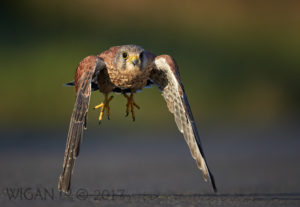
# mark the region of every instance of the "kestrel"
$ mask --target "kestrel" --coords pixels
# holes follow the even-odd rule
[[[109,119],[110,109],[109,104],[113,97],[108,95],[112,92],[121,93],[127,99],[126,110],[127,116],[130,112],[134,121],[135,119],[135,107],[140,108],[135,102],[133,96],[135,92],[153,84],[157,85],[161,91],[170,112],[174,114],[175,121],[180,131],[183,135],[189,147],[192,156],[196,161],[198,168],[202,171],[205,182],[209,179],[215,192],[217,191],[214,178],[207,165],[202,147],[190,106],[181,81],[179,71],[174,59],[168,55],[161,55],[157,56],[150,52],[145,50],[139,46],[133,45],[125,45],[121,46],[114,46],[107,50],[96,56],[89,56],[83,59],[79,64],[76,70],[74,82],[68,83],[68,85],[74,85],[76,92],[76,99],[70,122],[66,145],[62,174],[60,175],[58,187],[60,191],[69,192],[71,181],[71,177],[76,157],[78,156],[83,133],[83,129],[86,129],[87,117],[91,92],[98,90],[103,93],[105,98],[102,103],[94,107],[95,109],[100,108],[99,122],[101,121],[105,112]]]

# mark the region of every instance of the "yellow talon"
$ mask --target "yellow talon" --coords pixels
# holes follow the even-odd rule
[[[138,108],[136,109],[140,109],[140,107],[134,102],[133,95],[133,94],[132,91],[129,97],[126,93],[123,94],[126,99],[127,99],[126,110],[126,115],[124,116],[128,116],[129,114],[129,109],[131,112],[133,121],[135,121],[135,114],[134,107]]]
[[[102,103],[94,107],[94,109],[97,109],[104,106],[104,105],[103,101]]]
[[[112,96],[108,98],[108,94],[105,94],[105,100],[101,103],[100,104],[95,106],[94,109],[102,108],[100,110],[99,119],[98,117],[99,121],[99,125],[100,124],[103,117],[104,112],[106,109],[106,113],[109,120],[110,118],[110,108],[109,103],[113,98],[113,96]]]

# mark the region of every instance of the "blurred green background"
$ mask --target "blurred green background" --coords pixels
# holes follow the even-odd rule
[[[61,87],[64,83],[73,80],[75,70],[80,60],[89,55],[98,54],[112,46],[126,44],[136,44],[157,54],[169,54],[175,58],[179,66],[182,79],[196,119],[201,124],[218,122],[223,123],[233,122],[270,124],[283,120],[297,118],[299,114],[300,98],[300,1],[244,1],[240,0],[220,1],[203,1],[189,0],[176,2],[171,0],[161,1],[120,0],[50,1],[28,0],[26,1],[3,1],[0,10],[1,34],[0,60],[1,64],[0,87],[1,96],[0,109],[2,127],[46,127],[67,127],[74,103],[75,94],[73,88]],[[151,125],[161,127],[172,119],[158,89],[146,89],[136,95],[136,102],[142,107],[137,113],[136,126],[142,127]],[[108,125],[128,126],[132,124],[130,118],[124,118],[126,100],[121,96],[116,95],[111,105],[111,121],[103,121]],[[104,97],[95,91],[91,100],[91,106],[98,104]],[[89,125],[96,125],[98,112],[89,111]],[[166,126],[174,127],[174,123]]]

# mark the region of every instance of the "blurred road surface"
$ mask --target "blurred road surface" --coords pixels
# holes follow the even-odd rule
[[[0,185],[1,189],[0,206],[51,206],[55,205],[66,206],[80,206],[84,205],[97,206],[102,204],[108,206],[185,206],[190,205],[213,206],[300,206],[300,146],[299,131],[297,127],[287,128],[279,128],[260,129],[256,131],[248,130],[233,131],[227,130],[210,131],[202,133],[202,140],[210,168],[214,174],[219,191],[218,194],[214,194],[209,183],[204,182],[201,174],[191,156],[187,146],[180,134],[176,132],[166,132],[162,133],[149,130],[146,134],[123,130],[105,131],[100,133],[101,129],[91,129],[85,133],[79,158],[77,159],[72,181],[72,193],[65,197],[57,192],[57,185],[58,177],[61,171],[65,144],[65,131],[50,132],[20,131],[1,131],[0,162],[1,166],[0,175]]]

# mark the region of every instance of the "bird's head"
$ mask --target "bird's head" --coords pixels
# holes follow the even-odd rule
[[[141,71],[147,67],[148,63],[147,57],[144,54],[144,49],[139,46],[135,45],[122,45],[116,54],[113,62],[117,69],[124,71],[137,71],[137,70]]]

